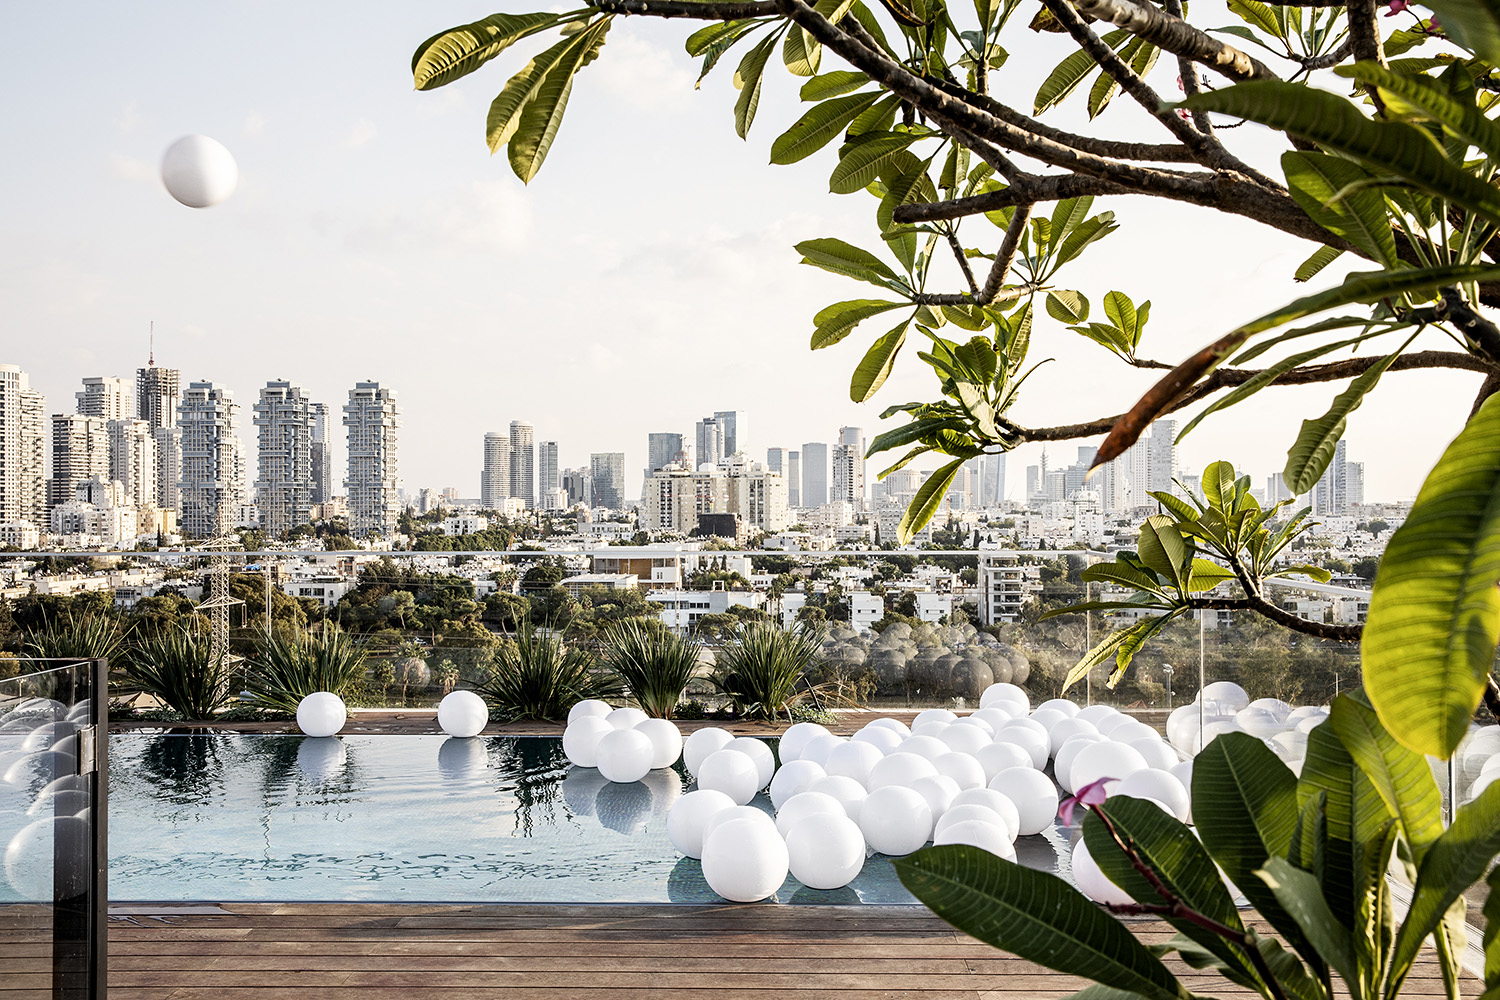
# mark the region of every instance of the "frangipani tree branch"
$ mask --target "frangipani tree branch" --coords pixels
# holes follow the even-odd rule
[[[1133,0],[1074,0],[1074,5],[1081,13],[1116,25],[1165,51],[1212,69],[1233,80],[1279,78],[1271,69],[1250,55],[1189,24],[1180,17],[1156,7]]]

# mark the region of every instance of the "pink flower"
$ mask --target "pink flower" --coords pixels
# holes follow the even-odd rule
[[[1078,806],[1092,807],[1103,803],[1106,799],[1105,784],[1118,780],[1111,777],[1104,777],[1084,786],[1073,795],[1064,799],[1060,805],[1059,815],[1065,825],[1073,826],[1073,811]]]
[[[1177,115],[1184,121],[1191,121],[1191,113],[1186,109],[1177,109]]]
[[[1176,79],[1177,86],[1179,90],[1185,92],[1185,88],[1182,76],[1180,75]]]
[[[1394,16],[1406,10],[1408,6],[1408,0],[1389,0],[1389,9],[1385,16],[1389,17]]]

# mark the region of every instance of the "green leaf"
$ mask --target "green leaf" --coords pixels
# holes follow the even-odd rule
[[[761,26],[764,22],[755,20],[739,20],[712,24],[692,34],[687,41],[687,49],[690,54],[703,56],[703,61],[694,88],[699,89],[702,82],[728,50],[754,29]]]
[[[575,36],[577,42],[548,70],[521,113],[515,132],[508,145],[508,158],[514,172],[524,183],[529,183],[540,169],[553,142],[565,112],[576,73],[595,59],[603,45],[612,19],[606,15]]]
[[[897,355],[905,339],[909,321],[904,321],[874,342],[856,368],[851,379],[850,400],[859,403],[865,402],[873,396],[888,378]]]
[[[1309,733],[1305,759],[1298,783],[1299,807],[1320,794],[1327,795],[1324,809],[1325,837],[1323,870],[1319,874],[1323,894],[1331,910],[1346,927],[1354,928],[1357,890],[1356,879],[1361,868],[1362,851],[1392,815],[1380,798],[1371,781],[1358,766],[1339,738],[1332,724],[1325,721]]]
[[[435,89],[473,72],[518,40],[556,25],[565,18],[576,16],[575,12],[567,14],[534,13],[524,14],[495,14],[477,21],[439,33],[418,46],[412,58],[412,71],[416,89],[420,91]]]
[[[1325,472],[1345,431],[1348,415],[1360,406],[1365,395],[1372,391],[1379,379],[1405,348],[1400,349],[1387,356],[1350,382],[1349,386],[1336,396],[1327,412],[1315,420],[1304,420],[1297,439],[1289,451],[1283,475],[1288,489],[1295,496],[1309,492]]]
[[[1423,941],[1434,933],[1465,890],[1483,877],[1500,849],[1500,782],[1490,785],[1479,797],[1458,810],[1453,823],[1431,846],[1421,864],[1406,919],[1398,932],[1391,965],[1404,975],[1415,959]],[[1489,962],[1487,941],[1486,967]]]
[[[1442,124],[1445,129],[1481,151],[1493,160],[1500,159],[1500,129],[1474,103],[1462,101],[1440,83],[1422,75],[1404,75],[1393,72],[1372,61],[1364,61],[1334,69],[1337,74],[1379,87],[1384,92],[1420,109]]]
[[[1420,864],[1428,848],[1442,833],[1442,797],[1425,757],[1398,743],[1381,724],[1373,710],[1362,696],[1350,694],[1334,699],[1330,720],[1340,742],[1369,780],[1391,814],[1395,816],[1415,861]]]
[[[853,119],[874,104],[880,95],[876,92],[859,94],[831,99],[817,103],[772,144],[770,162],[777,164],[790,164],[805,158],[825,146],[843,133]]]
[[[966,426],[966,421],[958,417],[930,417],[917,420],[879,435],[871,442],[866,452],[867,457],[921,440],[941,429],[960,429]]]
[[[1331,246],[1322,246],[1312,254],[1294,271],[1294,280],[1298,282],[1306,282],[1342,255],[1344,251]]]
[[[1119,562],[1098,563],[1083,570],[1080,575],[1082,580],[1090,582],[1113,582],[1132,589],[1161,593],[1157,577],[1120,561]]]
[[[1035,98],[1033,114],[1038,114],[1058,104],[1068,96],[1094,71],[1098,68],[1098,64],[1088,52],[1080,49],[1069,56],[1056,66],[1039,89]],[[1131,36],[1121,28],[1109,32],[1103,36],[1103,41],[1115,49]]]
[[[1282,155],[1281,162],[1292,196],[1316,223],[1348,240],[1387,268],[1397,266],[1399,260],[1384,196],[1374,189],[1348,190],[1350,186],[1369,181],[1373,174],[1346,159],[1319,153],[1288,151]]]
[[[1148,75],[1157,60],[1160,50],[1155,46],[1139,38],[1134,38],[1119,51],[1119,56],[1142,78]],[[1090,93],[1088,108],[1090,120],[1097,118],[1112,101],[1119,91],[1119,87],[1113,77],[1105,73],[1101,73]]]
[[[1424,483],[1405,522],[1392,536],[1378,567],[1360,656],[1367,692],[1384,726],[1402,743],[1420,752],[1447,758],[1456,749],[1481,698],[1500,635],[1500,487],[1500,398],[1491,396],[1444,453]]]
[[[886,133],[866,139],[849,147],[832,173],[830,180],[830,191],[834,193],[849,194],[862,190],[875,180],[886,163],[924,136],[910,132]]]
[[[1007,862],[974,847],[951,845],[930,848],[893,862],[903,885],[944,920],[977,939],[1064,974],[1107,983],[1110,987],[1156,1000],[1180,1000],[1189,994],[1164,965],[1122,924],[1055,875]]]
[[[1147,567],[1180,587],[1186,583],[1183,576],[1191,555],[1188,543],[1176,526],[1174,518],[1168,515],[1153,515],[1144,521],[1140,530],[1137,550],[1140,558]]]
[[[734,82],[740,93],[734,108],[737,135],[744,140],[757,112],[765,66],[779,36],[773,32],[751,49],[742,60],[735,73]]]
[[[1048,291],[1045,303],[1047,312],[1055,319],[1063,323],[1077,324],[1086,321],[1090,310],[1088,299],[1080,292],[1069,290]]]
[[[926,526],[941,505],[948,488],[965,459],[961,458],[948,463],[932,474],[920,487],[898,525],[898,543],[905,546],[916,533]]]
[[[1243,20],[1264,32],[1285,41],[1286,33],[1270,6],[1257,0],[1227,0],[1228,9]]]
[[[811,349],[817,350],[836,344],[847,336],[861,321],[907,304],[876,299],[857,299],[835,303],[819,311],[814,318],[815,330],[812,336]]]
[[[1441,19],[1443,29],[1449,39],[1474,52],[1492,65],[1500,65],[1500,7],[1495,0],[1433,0],[1427,4]]]
[[[1088,245],[1111,234],[1119,228],[1114,221],[1114,212],[1103,212],[1072,229],[1063,241],[1057,256],[1056,265],[1060,266],[1069,262],[1079,256]]]
[[[836,238],[824,238],[805,241],[796,245],[795,249],[803,255],[802,263],[809,264],[835,273],[880,285],[897,282],[897,276],[891,269],[872,254]]]
[[[1228,568],[1201,558],[1193,558],[1191,574],[1188,584],[1188,591],[1195,594],[1210,591],[1225,582],[1235,579],[1234,573]]]
[[[535,98],[551,70],[579,44],[581,35],[575,34],[563,39],[530,60],[520,71],[510,78],[492,103],[487,116],[487,140],[490,151],[494,153],[509,141],[519,128],[525,109]]]
[[[1452,162],[1426,131],[1402,122],[1378,122],[1367,119],[1356,104],[1334,93],[1276,80],[1255,80],[1191,97],[1181,106],[1245,118],[1313,141],[1333,151],[1355,158],[1382,173],[1394,174],[1409,183],[1500,224],[1500,192]]]
[[[1272,857],[1256,875],[1271,889],[1281,907],[1295,920],[1307,939],[1348,984],[1358,984],[1359,980],[1354,942],[1349,930],[1335,918],[1326,901],[1314,876],[1293,866],[1286,858]]]
[[[784,64],[793,75],[812,78],[816,73],[820,62],[822,48],[821,44],[800,27],[794,25],[787,32],[784,40],[782,54]]]
[[[815,76],[804,84],[799,92],[802,100],[811,102],[822,101],[849,93],[869,83],[869,77],[861,71],[833,71]],[[879,97],[878,93],[873,96]]]
[[[1129,345],[1132,349],[1139,340],[1139,326],[1137,310],[1128,296],[1118,291],[1111,291],[1106,294],[1103,304],[1106,315],[1129,339]],[[1144,304],[1149,308],[1149,303]]]

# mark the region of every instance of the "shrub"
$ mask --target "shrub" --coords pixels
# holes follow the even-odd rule
[[[187,719],[207,719],[230,701],[233,693],[233,668],[225,657],[213,658],[208,636],[173,627],[152,635],[130,647],[124,656],[123,673],[128,681]]]
[[[288,636],[274,634],[260,648],[251,662],[248,685],[255,707],[295,713],[302,699],[315,692],[325,691],[346,697],[356,692],[363,678],[366,654],[365,646],[334,624],[325,623],[319,632],[298,633]]]
[[[670,719],[697,665],[701,648],[700,642],[683,638],[660,627],[644,624],[638,620],[626,620],[613,625],[606,631],[603,662],[624,683],[643,711],[653,717]]]
[[[23,644],[25,651],[43,659],[76,659],[113,658],[120,654],[128,633],[121,630],[117,622],[103,615],[88,614],[75,618],[68,613],[60,617],[49,617],[44,615],[41,627],[26,634]]]
[[[771,622],[748,622],[737,627],[717,656],[718,665],[714,678],[715,684],[728,699],[736,715],[747,718],[773,718],[807,696],[809,688],[799,692],[795,688],[819,662],[820,632],[801,622],[786,630]]]
[[[478,688],[479,693],[501,713],[516,719],[543,720],[564,720],[571,706],[580,700],[605,696],[618,690],[618,686],[597,671],[595,658],[588,651],[565,647],[557,636],[541,636],[528,624],[523,624],[517,634],[514,645],[506,647],[489,677]]]

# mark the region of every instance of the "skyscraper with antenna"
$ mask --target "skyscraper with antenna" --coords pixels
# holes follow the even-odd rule
[[[178,419],[177,409],[181,398],[181,379],[179,370],[156,367],[154,360],[154,321],[150,328],[148,366],[136,370],[136,417],[148,422],[153,430],[176,428]]]

